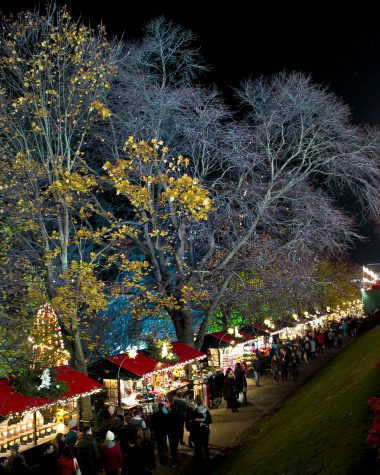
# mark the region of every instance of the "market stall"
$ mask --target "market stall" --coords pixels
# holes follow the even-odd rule
[[[244,363],[249,367],[258,350],[264,353],[269,349],[270,335],[263,331],[255,335],[239,330],[235,329],[225,332],[217,332],[206,335],[202,349],[207,352],[209,365],[213,370],[222,369],[224,373],[229,367],[234,368],[237,362]]]
[[[83,397],[91,395],[102,390],[102,385],[69,366],[62,366],[55,369],[57,381],[63,382],[67,385],[68,389],[65,393],[56,398],[31,397],[18,393],[12,385],[10,379],[0,379],[0,451],[3,456],[10,456],[10,451],[9,447],[16,443],[20,444],[20,451],[24,451],[53,439],[57,433],[64,433],[68,431],[68,421],[73,418],[79,420],[78,400]]]
[[[105,405],[118,407],[123,410],[129,410],[139,405],[144,413],[149,413],[153,411],[153,405],[160,399],[170,397],[177,391],[187,392],[188,385],[196,376],[195,364],[199,361],[206,358],[205,354],[182,343],[167,343],[170,348],[169,358],[165,361],[158,361],[149,356],[145,350],[133,351],[108,357],[101,361],[96,363],[89,368],[90,373],[102,381],[105,389]]]

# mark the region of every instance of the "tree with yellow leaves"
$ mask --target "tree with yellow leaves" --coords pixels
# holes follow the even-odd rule
[[[96,197],[101,187],[99,176],[101,168],[89,152],[96,142],[94,138],[97,122],[109,121],[111,113],[105,104],[110,84],[116,73],[119,45],[108,41],[103,28],[94,31],[72,19],[66,9],[49,4],[45,14],[27,11],[16,16],[4,19],[0,42],[0,70],[1,182],[1,225],[3,230],[9,229],[12,234],[13,250],[27,257],[29,265],[45,285],[45,300],[50,300],[57,315],[75,366],[84,373],[88,370],[83,346],[87,333],[86,325],[107,305],[105,285],[98,275],[102,266],[112,265],[107,260],[116,237],[111,227],[103,228],[101,217],[105,212]],[[24,283],[29,272],[24,266]],[[8,260],[8,267],[17,263]]]

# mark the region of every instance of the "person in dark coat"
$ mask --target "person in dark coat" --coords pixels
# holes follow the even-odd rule
[[[185,445],[184,436],[184,428],[186,417],[187,409],[187,405],[186,400],[182,397],[180,396],[181,392],[177,392],[177,397],[174,398],[173,403],[176,405],[177,409],[177,413],[179,414],[181,421],[181,426],[180,443],[181,445]]]
[[[156,467],[155,452],[155,445],[151,435],[150,429],[146,429],[143,433],[142,441],[141,445],[142,449],[142,453],[144,464],[144,471],[143,473],[147,475],[151,475],[153,471]]]
[[[210,461],[209,441],[209,437],[210,433],[209,425],[213,422],[209,411],[206,406],[203,405],[202,402],[198,402],[194,421],[194,457],[196,462],[198,466],[202,465],[204,460]]]
[[[165,464],[165,460],[167,453],[167,428],[168,414],[165,414],[163,410],[164,406],[161,402],[158,405],[158,411],[153,414],[151,419],[150,426],[155,441],[157,446],[157,450],[159,458],[159,462],[162,464]]]
[[[117,432],[116,439],[120,444],[121,451],[124,459],[126,458],[129,447],[128,443],[137,437],[137,428],[130,425],[131,418],[129,416],[125,416],[124,421],[124,426]],[[125,460],[124,463],[125,466]]]
[[[25,462],[19,457],[16,457],[13,461],[10,473],[12,474],[10,475],[25,475],[28,473],[29,469]]]
[[[231,408],[232,412],[237,412],[238,410],[238,406],[236,398],[235,378],[231,368],[228,368],[225,375],[224,382],[224,399],[226,400],[227,404],[227,408]]]
[[[259,356],[256,356],[258,357],[254,360],[252,365],[253,367],[255,378],[256,386],[260,387],[261,386],[260,382],[261,378],[261,374],[264,368],[265,364],[265,360]]]
[[[76,444],[77,454],[77,458],[79,466],[83,475],[98,475],[100,458],[97,444],[92,435],[92,432],[90,426],[84,426],[82,432],[82,437],[78,440]]]
[[[53,443],[49,442],[43,445],[43,452],[41,456],[40,461],[38,473],[41,475],[56,475],[56,469],[58,457],[58,453]]]
[[[238,393],[242,392],[244,396],[244,401],[246,405],[248,404],[247,397],[247,382],[245,374],[243,369],[240,363],[236,363],[235,374],[235,382],[236,390]]]
[[[215,375],[214,383],[215,389],[215,397],[219,399],[222,399],[224,394],[224,377],[223,372],[222,370],[218,370]]]
[[[182,419],[177,409],[176,403],[171,404],[171,410],[168,415],[168,434],[169,442],[171,457],[172,468],[176,468],[178,465],[178,447],[181,436],[182,428]]]
[[[24,456],[19,452],[20,445],[18,443],[14,443],[10,448],[11,455],[10,456],[8,459],[8,465],[10,469],[12,469],[13,463],[16,459],[21,459],[22,463],[25,464],[26,464]]]

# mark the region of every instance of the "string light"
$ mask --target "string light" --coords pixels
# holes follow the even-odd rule
[[[145,376],[149,376],[170,370],[172,370],[181,369],[184,365],[191,364],[197,361],[199,361],[206,358],[207,356],[208,355],[204,355],[200,356],[190,360],[186,360],[185,362],[176,364],[174,365],[167,366],[161,369],[156,370],[149,373],[146,373]]]
[[[82,393],[79,395],[72,396],[67,398],[59,399],[55,400],[51,402],[36,406],[27,410],[12,413],[6,417],[10,420],[24,415],[31,414],[31,415],[39,410],[42,410],[54,406],[58,405],[62,405],[68,402],[76,401],[80,398],[90,396],[103,390],[102,386],[101,388],[96,388],[92,390]]]

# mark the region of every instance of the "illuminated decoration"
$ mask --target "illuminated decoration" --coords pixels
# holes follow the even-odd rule
[[[374,272],[367,268],[368,267],[363,266],[363,275],[365,274],[370,277],[371,277],[371,280],[364,278],[363,277],[363,281],[367,282],[372,283],[380,281],[380,277]]]
[[[39,367],[34,367],[32,368],[28,368],[10,380],[12,385],[16,388],[17,392],[26,396],[32,397],[55,398],[64,394],[68,389],[67,384],[63,381],[59,381],[56,379],[54,370],[47,368],[43,369]]]
[[[228,328],[227,332],[229,333],[227,334],[233,335],[234,333],[234,329],[232,328]]]
[[[47,303],[40,307],[37,313],[34,323],[36,337],[28,336],[28,340],[35,344],[33,346],[33,351],[37,353],[37,361],[46,361],[46,357],[48,357],[49,365],[54,366],[63,366],[67,365],[70,356],[68,351],[65,350],[60,326],[59,325],[57,317],[51,305]]]
[[[184,364],[192,364],[196,362],[196,361],[200,361],[206,358],[207,356],[208,355],[204,355],[186,361],[185,363],[180,363],[173,365],[167,366],[161,369],[156,370],[149,373],[146,373],[146,376],[148,376],[156,374],[167,371],[169,369],[174,371],[183,368]]]
[[[150,358],[156,361],[163,363],[170,363],[178,361],[178,357],[173,352],[172,343],[168,340],[160,340],[155,338],[151,338],[148,343],[148,347],[145,351]]]
[[[273,322],[269,319],[265,319],[264,322],[265,325],[269,328],[275,328],[275,326]]]
[[[0,379],[0,412],[1,416],[11,419],[17,417],[23,416],[27,414],[32,414],[36,411],[55,406],[59,406],[69,402],[74,402],[83,397],[89,396],[98,392],[102,391],[102,385],[96,381],[83,374],[69,366],[55,368],[57,380],[67,384],[68,390],[62,396],[55,398],[44,398],[40,396],[35,398],[29,397],[16,392],[9,379]]]
[[[237,338],[244,338],[244,336],[240,334],[238,329],[235,325],[234,334],[234,336]]]
[[[129,358],[134,359],[137,357],[137,351],[134,349],[129,349],[127,353],[128,353]]]
[[[345,310],[341,309],[338,305],[336,309],[331,309],[330,307],[326,307],[328,314],[320,315],[318,311],[318,316],[311,316],[308,312],[304,312],[305,317],[309,318],[313,318],[313,320],[307,320],[307,325],[316,326],[323,324],[324,321],[328,320],[335,319],[339,321],[344,319],[352,315],[359,317],[364,318],[364,310],[362,301],[358,299],[351,302],[345,302],[344,304],[346,308]],[[286,334],[288,338],[288,336],[295,336],[295,333],[305,330],[305,324],[300,324],[294,327],[288,326],[276,331],[270,333],[271,336],[282,334]]]

